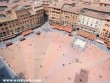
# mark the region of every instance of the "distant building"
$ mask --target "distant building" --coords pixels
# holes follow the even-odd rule
[[[44,9],[46,14],[48,15],[49,11],[49,7],[50,1],[48,0],[43,0],[43,1],[42,5]]]
[[[109,17],[110,9],[109,5],[108,7],[100,5],[98,0],[94,0],[92,3],[88,4],[87,4],[83,2],[65,3],[66,2],[58,3],[54,3],[49,5],[49,21],[51,25],[55,24],[59,25],[59,30],[63,30],[65,29],[61,29],[63,28],[63,26],[75,28],[79,28],[81,30],[77,32],[79,33],[78,34],[90,39],[93,40],[97,37],[101,37],[103,27],[107,17]],[[95,2],[96,2],[98,3],[94,5]],[[58,30],[58,26],[56,26],[57,28]],[[108,33],[109,35],[109,30]],[[83,6],[80,6],[81,5]],[[62,28],[61,27],[62,25]]]
[[[101,37],[102,35],[103,28],[105,27],[105,23],[107,23],[106,17],[107,19],[109,17],[110,9],[109,10],[110,7],[98,6],[91,5],[89,6],[84,6],[80,13],[79,20],[79,26],[81,30],[88,32],[91,34],[95,34],[97,36]],[[105,29],[107,29],[106,27]]]
[[[92,10],[88,9],[82,9],[79,17],[79,23],[80,29],[82,29],[83,30],[97,35],[98,34],[99,34],[100,29],[103,25],[103,21],[105,18],[105,17],[109,16],[104,14],[103,13]]]
[[[71,3],[71,1],[67,3],[64,2],[60,3],[55,4],[57,3],[50,4],[49,9],[49,20],[50,24],[53,24],[51,25],[56,24],[62,26],[62,28],[65,27],[71,27],[73,30],[73,26],[74,27],[78,25],[78,18],[80,11],[81,7],[76,6],[78,7],[74,6],[76,5],[75,1],[74,3]]]
[[[61,25],[66,26],[68,26],[73,27],[78,25],[78,19],[81,7],[75,7],[75,4],[70,4],[72,5],[68,4],[66,4],[62,7],[61,12],[61,16],[60,14],[61,18],[60,16],[61,20]]]
[[[101,33],[100,37],[107,43],[109,43],[110,41],[110,17],[109,17],[105,19],[103,28],[101,29],[100,33]]]
[[[79,30],[77,31],[78,35],[94,40],[97,36],[98,37],[102,38],[105,42],[110,42],[110,29],[109,25],[110,21],[110,15],[109,17],[110,11],[109,1],[108,4],[103,2],[100,0],[39,0],[41,1],[37,0],[13,0],[9,2],[9,5],[5,4],[1,4],[4,6],[7,5],[8,8],[4,9],[5,8],[1,8],[0,15],[0,37],[1,41],[6,39],[11,38],[18,35],[18,34],[22,34],[22,32],[24,32],[28,30],[33,29],[43,24],[44,20],[44,10],[48,17],[49,23],[53,26],[54,24],[54,28],[65,31],[70,32],[74,29],[75,30]],[[6,11],[1,11],[4,10]],[[107,4],[105,5],[103,4]]]
[[[2,2],[0,2],[0,11],[4,11],[8,6],[6,1]]]
[[[49,9],[49,20],[50,24],[60,24],[60,19],[61,9],[63,5],[64,4],[56,4],[52,3],[54,4],[50,4]]]
[[[42,6],[41,5],[37,6],[33,6],[27,5],[25,6],[19,6],[14,9],[7,9],[6,13],[7,14],[3,16],[5,17],[0,18],[0,40],[3,41],[3,40],[11,38],[20,34],[23,34],[21,33],[30,29],[33,29],[43,24],[44,20],[44,10]]]
[[[110,0],[99,0],[101,6],[110,6]]]

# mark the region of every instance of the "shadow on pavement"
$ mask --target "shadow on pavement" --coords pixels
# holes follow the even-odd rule
[[[81,69],[79,74],[77,73],[75,77],[74,83],[88,83],[88,77],[89,71],[85,70],[86,69]]]

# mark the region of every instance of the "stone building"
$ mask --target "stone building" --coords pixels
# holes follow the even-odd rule
[[[101,37],[101,32],[102,34],[101,30],[102,31],[104,24],[105,26],[105,21],[108,16],[109,18],[109,14],[110,12],[109,7],[107,8],[103,6],[95,6],[92,5],[88,6],[84,6],[80,13],[79,20],[79,24],[80,30],[85,31],[84,33],[87,34],[85,33],[92,35],[93,35],[94,39],[93,37],[94,40],[96,37]]]
[[[43,0],[43,1],[42,5],[45,11],[45,13],[47,16],[49,11],[49,7],[50,1],[48,0]]]
[[[5,16],[1,18],[0,19],[0,41],[2,41],[16,36],[20,34],[22,34],[22,32],[27,31],[27,30],[36,28],[41,25],[43,24],[44,20],[44,10],[42,6],[41,5],[35,6],[37,5],[30,6],[32,5],[27,5],[23,6],[19,6],[13,9],[7,9],[6,14],[2,16]]]
[[[49,10],[49,20],[50,24],[53,24],[51,25],[55,24],[60,25],[64,31],[63,27],[64,28],[65,27],[69,27],[66,29],[71,29],[69,28],[74,29],[72,28],[78,25],[78,18],[80,11],[81,7],[76,6],[76,4],[74,3],[71,4],[71,1],[67,3],[64,2],[56,4],[57,3],[51,4],[50,3]]]
[[[103,27],[100,32],[101,33],[100,36],[104,41],[105,43],[109,43],[110,41],[110,17],[109,17],[105,19]]]
[[[49,9],[49,18],[48,19],[50,24],[60,24],[60,19],[61,9],[63,5],[64,4],[59,3],[61,4],[52,3],[54,4],[50,4]]]

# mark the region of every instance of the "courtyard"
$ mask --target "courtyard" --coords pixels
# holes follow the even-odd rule
[[[10,41],[15,41],[13,45],[6,47],[0,49],[0,53],[5,62],[6,62],[13,71],[18,77],[21,72],[24,75],[20,77],[26,79],[41,79],[41,83],[110,83],[110,74],[109,76],[110,70],[110,57],[109,52],[106,51],[100,48],[88,41],[85,42],[87,42],[84,50],[80,50],[80,47],[77,48],[73,47],[72,46],[73,41],[77,39],[76,38],[75,36],[70,37],[67,32],[60,31],[48,28],[49,24],[45,26],[44,24],[45,28],[41,28],[34,31],[36,32],[41,30],[41,34],[39,35],[32,34],[26,37],[27,39],[23,41],[19,41],[18,43],[18,39],[12,40]]]

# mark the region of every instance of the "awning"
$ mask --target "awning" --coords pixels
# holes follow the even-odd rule
[[[88,29],[92,31],[97,31],[97,29],[86,26],[81,24],[81,28],[82,27],[86,29]]]
[[[108,48],[110,48],[110,41],[107,45]]]
[[[63,30],[63,31],[72,32],[73,29],[71,28],[73,27],[63,26],[55,24],[52,25],[54,29]]]
[[[24,36],[29,34],[33,32],[30,28],[29,30],[22,32],[23,37]]]
[[[103,44],[104,44],[104,41],[100,40],[101,39],[97,39],[96,42]]]
[[[93,34],[82,30],[80,30],[77,32],[78,34],[79,35],[86,38],[91,39],[89,40],[94,40],[96,37],[97,36]]]
[[[68,32],[72,32],[73,28],[71,27],[64,26],[63,29],[63,30]]]
[[[101,38],[99,39],[105,43],[108,43],[108,41],[104,38]]]
[[[53,25],[52,25],[54,29],[62,30],[63,27],[59,25],[55,24]]]

